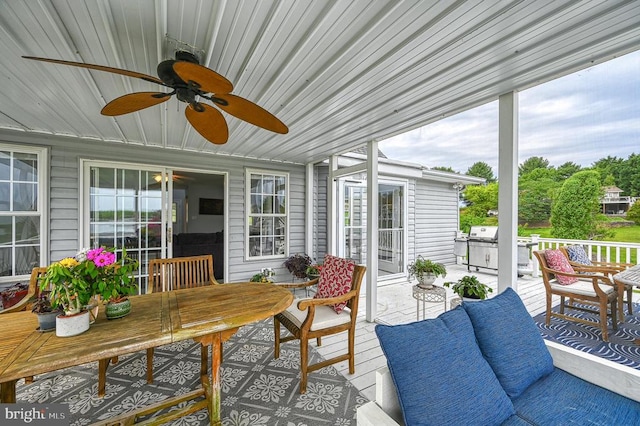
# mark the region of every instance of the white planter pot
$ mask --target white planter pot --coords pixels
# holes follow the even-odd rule
[[[418,278],[419,283],[419,287],[420,287],[424,289],[429,289],[433,288],[433,284],[436,280],[436,276],[432,274],[425,274],[420,278]]]
[[[80,334],[88,330],[90,325],[90,315],[89,311],[85,311],[71,316],[59,315],[56,318],[56,335],[60,337],[67,337]]]

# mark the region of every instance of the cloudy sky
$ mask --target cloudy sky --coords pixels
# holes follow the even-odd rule
[[[568,161],[589,167],[594,162],[609,155],[626,159],[632,153],[640,154],[640,50],[624,56],[519,93],[519,164],[531,156],[542,156],[556,167]],[[483,161],[490,165],[497,175],[498,101],[491,103],[381,142],[379,147],[389,158],[419,163],[427,167],[446,166],[463,173],[475,162]]]

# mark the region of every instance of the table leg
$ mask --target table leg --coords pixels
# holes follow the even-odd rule
[[[417,302],[417,310],[416,308],[417,316],[417,321],[419,321],[420,317],[420,302],[417,298],[416,304]]]
[[[16,403],[16,380],[11,380],[13,381],[4,382],[0,384],[0,403]]]
[[[221,426],[221,389],[220,368],[222,361],[222,343],[228,340],[231,336],[237,332],[238,328],[227,330],[193,339],[205,347],[211,346],[211,381],[205,368],[201,368],[201,382],[206,398],[210,421],[211,426]],[[205,359],[203,351],[201,354],[201,360]]]
[[[210,396],[210,400],[208,408],[211,426],[217,426],[221,425],[221,391],[220,374],[221,356],[222,342],[220,333],[217,333],[212,336],[211,347],[212,345],[211,366],[211,379],[209,391]],[[206,373],[203,377],[209,378]],[[205,386],[205,382],[203,382],[203,386]]]

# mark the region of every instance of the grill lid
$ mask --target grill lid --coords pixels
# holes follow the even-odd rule
[[[469,234],[469,240],[484,241],[496,241],[498,236],[498,226],[471,226]]]

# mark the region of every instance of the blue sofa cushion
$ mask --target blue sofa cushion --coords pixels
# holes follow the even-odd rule
[[[590,383],[559,369],[554,369],[554,371],[533,384],[513,402],[519,417],[530,422],[530,424],[549,425],[640,425],[640,403]]]
[[[510,287],[494,298],[482,301],[463,303],[464,308],[470,317],[480,349],[509,397],[513,398],[518,396],[530,385],[553,371],[553,360],[535,324],[518,295]]]
[[[495,425],[500,424],[515,413],[513,406],[490,367],[484,359],[476,343],[472,325],[466,312],[461,307],[441,314],[438,318],[408,324],[392,326],[377,325],[375,330],[386,358],[398,395],[406,425]]]

